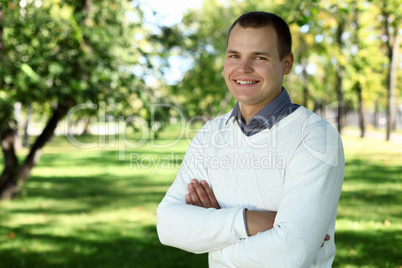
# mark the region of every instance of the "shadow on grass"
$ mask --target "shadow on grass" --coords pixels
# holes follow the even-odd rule
[[[31,177],[25,186],[24,191],[18,198],[18,205],[13,205],[0,212],[0,243],[3,244],[0,251],[0,267],[201,267],[207,267],[207,255],[197,255],[161,245],[154,225],[149,225],[149,219],[166,192],[175,177],[160,179],[152,173],[139,175],[136,170],[128,170],[129,153],[136,153],[157,159],[161,157],[167,158],[171,153],[184,156],[183,152],[162,152],[146,149],[127,151],[125,161],[119,160],[119,150],[82,150],[63,152],[61,147],[61,153],[44,154],[38,166],[40,171]],[[124,220],[108,220],[109,211],[121,209],[127,213],[133,213],[133,217],[125,217],[120,214],[112,214]],[[80,224],[73,221],[81,216],[101,218],[92,218],[82,231],[80,223],[86,220],[79,219]],[[82,175],[81,171],[88,172],[88,168],[99,175]],[[172,160],[172,164],[181,163],[181,158]],[[45,220],[43,224],[37,224],[41,219]],[[119,175],[119,169],[124,169],[123,173]],[[59,174],[60,170],[67,174]],[[64,218],[69,222],[63,223]]]
[[[61,225],[59,216],[75,217],[81,215],[99,215],[100,211],[126,208],[145,207],[149,205],[154,208],[161,200],[171,182],[167,180],[157,183],[145,176],[138,176],[134,179],[107,174],[96,177],[61,177],[53,178],[38,176],[31,177],[33,186],[28,186],[28,196],[20,198],[21,202],[29,201],[31,196],[38,200],[46,200],[50,202],[60,202],[61,206],[54,205],[27,207],[19,206],[11,208],[6,212],[0,212],[0,217],[5,220],[15,214],[26,215],[27,219],[33,214],[46,216],[46,224],[34,224],[20,220],[17,225],[11,227],[0,223],[0,241],[9,245],[0,251],[0,267],[140,267],[207,267],[207,255],[197,255],[189,253],[160,244],[154,225],[146,225],[141,221],[125,220],[108,222],[108,218],[103,218],[95,222],[88,223],[83,231],[76,225],[68,227],[68,223]],[[58,228],[72,228],[60,235]],[[15,234],[16,238],[9,238],[10,234]]]
[[[118,177],[107,173],[97,177],[60,177],[54,178],[35,176],[30,179],[35,183],[36,187],[28,185],[28,196],[22,197],[23,200],[32,197],[39,198],[45,200],[65,202],[76,202],[78,206],[68,207],[69,206],[58,207],[54,206],[50,207],[39,208],[35,211],[29,208],[27,210],[14,208],[12,211],[16,213],[27,213],[40,212],[48,214],[66,214],[89,213],[93,210],[98,210],[106,207],[114,207],[119,204],[128,207],[149,203],[154,204],[158,204],[162,199],[170,182],[162,183],[151,182],[144,176],[137,176],[134,178]],[[46,188],[41,185],[51,185]]]
[[[103,240],[82,239],[78,236],[73,237],[69,237],[41,234],[32,234],[28,232],[23,228],[12,229],[23,239],[32,243],[36,241],[52,246],[51,250],[39,252],[35,252],[29,249],[29,246],[17,249],[4,250],[0,251],[1,267],[39,267],[116,267],[133,267],[137,268],[160,267],[175,268],[186,267],[208,267],[207,254],[197,255],[193,254],[169,247],[164,246],[158,242],[155,226],[144,226],[142,232],[142,238],[124,237],[120,235],[106,234],[98,234]]]
[[[336,238],[337,254],[334,262],[333,267],[344,267],[352,264],[356,267],[368,266],[373,267],[399,267],[402,263],[402,244],[400,243],[402,236],[395,231],[378,231],[371,231],[373,232],[361,231],[352,231],[336,232]]]
[[[346,220],[346,225],[349,221],[358,224],[372,224],[377,227],[370,229],[362,228],[354,231],[352,226],[350,230],[344,230],[348,226],[343,226],[343,231],[336,231],[336,241],[337,253],[333,267],[344,267],[352,265],[356,267],[399,267],[402,263],[402,236],[400,232],[394,230],[384,230],[379,226],[384,226],[384,221],[389,219],[394,224],[399,224],[402,211],[400,205],[402,202],[402,192],[399,185],[402,183],[402,166],[390,165],[380,165],[381,161],[371,161],[358,158],[349,160],[346,164],[344,183],[344,188],[348,189],[342,192],[338,209],[338,219]]]
[[[386,215],[377,214],[378,218],[383,217],[385,219],[390,216],[394,216],[399,218],[402,212],[402,208],[397,205],[402,203],[402,192],[399,186],[402,182],[402,166],[390,166],[368,163],[360,159],[354,159],[346,163],[344,183],[344,189],[341,194],[340,203],[338,210],[338,219],[347,218],[350,220],[360,220],[376,218],[373,212],[382,209],[387,209]]]
[[[346,162],[345,171],[345,179],[349,182],[357,182],[361,181],[367,183],[373,183],[375,184],[402,181],[402,166],[397,166],[393,165],[391,166],[383,165],[379,165],[378,162],[375,164],[369,162],[362,159],[354,159]]]
[[[51,154],[43,155],[39,164],[38,167],[52,167],[50,168],[64,167],[68,165],[74,166],[74,168],[81,167],[95,166],[100,167],[112,166],[114,167],[129,168],[139,162],[143,164],[148,164],[157,162],[166,164],[167,165],[178,165],[182,163],[185,153],[186,152],[162,152],[147,150],[139,150],[128,150],[122,154],[117,150],[91,151],[86,152],[84,157],[79,154],[70,154],[63,157],[59,155],[56,157]],[[133,169],[133,175],[135,175],[135,171]]]

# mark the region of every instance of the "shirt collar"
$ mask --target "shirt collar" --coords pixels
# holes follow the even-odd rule
[[[241,119],[241,113],[238,101],[237,102],[230,115],[226,123],[235,116],[244,133],[245,132],[256,133],[266,128],[269,129],[277,122],[282,118],[281,116],[291,103],[290,98],[285,88],[283,86],[281,93],[265,106],[254,116],[247,121],[247,125],[244,124]]]
[[[241,114],[239,106],[239,104],[240,103],[236,102],[235,106],[232,110],[231,114],[226,122],[227,125],[228,121],[234,117],[236,118],[236,119],[241,121]]]

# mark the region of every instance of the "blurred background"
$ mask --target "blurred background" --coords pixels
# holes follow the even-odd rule
[[[0,267],[207,267],[207,256],[192,254],[160,245],[155,229],[157,205],[174,179],[192,136],[206,121],[231,110],[235,103],[225,84],[222,73],[226,48],[226,31],[237,17],[249,11],[260,10],[276,13],[288,21],[293,37],[294,69],[285,79],[285,85],[294,103],[298,103],[315,112],[335,126],[342,136],[346,155],[345,181],[339,207],[336,234],[337,255],[333,267],[402,267],[402,261],[402,45],[402,0],[354,0],[274,0],[268,1],[246,0],[148,1],[38,0],[0,1],[0,139],[2,147],[0,189]]]

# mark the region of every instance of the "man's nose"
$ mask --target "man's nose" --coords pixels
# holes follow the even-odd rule
[[[243,73],[249,73],[253,71],[252,63],[250,59],[243,59],[239,64],[237,70],[238,72]]]

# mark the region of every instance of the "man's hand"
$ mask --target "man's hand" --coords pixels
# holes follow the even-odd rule
[[[189,194],[186,195],[186,203],[188,204],[206,208],[211,208],[220,209],[220,207],[213,192],[206,181],[202,179],[200,183],[198,180],[194,179],[188,185]]]
[[[321,249],[324,245],[324,242],[328,241],[330,240],[330,237],[327,233],[324,239],[324,240],[323,244],[322,242]]]

